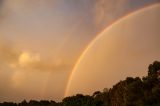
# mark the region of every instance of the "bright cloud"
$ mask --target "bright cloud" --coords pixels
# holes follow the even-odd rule
[[[19,57],[19,65],[23,67],[26,67],[32,64],[34,64],[40,62],[40,56],[37,54],[33,55],[29,53],[25,52],[23,52]]]

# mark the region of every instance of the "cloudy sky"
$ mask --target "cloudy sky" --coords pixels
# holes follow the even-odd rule
[[[148,6],[136,11],[129,14],[118,20],[107,28],[94,38],[91,42],[86,48],[78,60],[69,78],[67,88],[64,96],[74,95],[78,92],[83,94],[87,94],[91,95],[94,92],[98,90],[102,91],[103,88],[111,88],[115,84],[121,80],[123,80],[127,77],[137,77],[137,76],[141,77],[146,76],[149,64],[156,60],[160,60],[160,41],[159,43],[160,35],[160,21],[159,23],[160,15],[160,4],[153,4],[155,5]]]
[[[100,32],[111,24],[128,14],[147,6],[152,5],[159,2],[159,0],[0,0],[0,95],[0,101],[21,101],[24,99],[30,100],[31,99],[49,99],[60,100],[63,98],[67,83],[71,72],[79,57],[85,49],[86,47]]]

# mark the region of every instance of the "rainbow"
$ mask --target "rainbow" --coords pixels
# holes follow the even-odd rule
[[[125,19],[128,17],[129,17],[135,14],[140,13],[146,10],[146,8],[149,9],[151,9],[155,7],[155,6],[159,6],[160,3],[155,3],[157,4],[154,4],[147,6],[142,7],[141,9],[135,10],[127,14],[122,17],[121,17],[110,24],[109,27],[106,28],[95,37],[91,42],[91,44],[90,42],[88,46],[87,44],[87,46],[84,50],[80,57],[78,59],[76,63],[73,68],[73,70],[72,70],[68,80],[68,82],[65,90],[64,97],[68,96],[68,94],[67,94],[69,90],[69,88],[71,84],[71,82],[76,70],[77,70],[79,64],[83,59],[89,48],[91,48],[94,43],[108,30],[109,30],[115,25],[120,23]]]

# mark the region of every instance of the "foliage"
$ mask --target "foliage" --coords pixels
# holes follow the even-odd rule
[[[148,68],[148,76],[156,75],[158,70],[160,70],[160,62],[159,61],[155,61],[155,62],[152,63],[154,64],[150,64]]]

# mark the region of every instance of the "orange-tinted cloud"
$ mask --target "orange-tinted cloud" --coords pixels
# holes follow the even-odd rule
[[[70,63],[66,63],[61,59],[53,59],[51,55],[47,60],[46,58],[42,58],[42,56],[40,54],[36,53],[32,53],[28,51],[24,52],[23,51],[18,49],[16,47],[15,48],[13,43],[12,46],[11,46],[10,42],[2,38],[0,40],[0,59],[1,57],[0,63],[3,64],[1,63],[8,65],[9,67],[23,70],[27,69],[29,70],[33,70],[50,71],[55,71],[60,69],[63,68],[67,67],[69,64]]]

